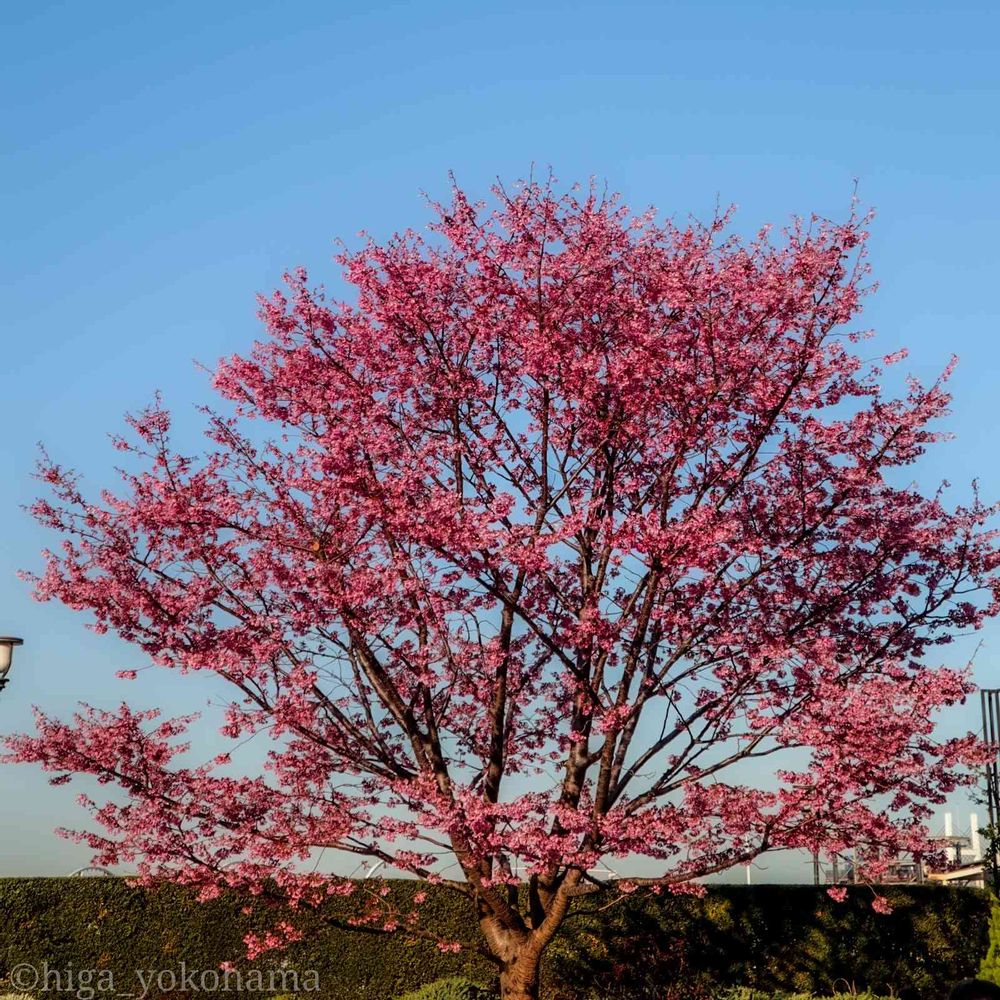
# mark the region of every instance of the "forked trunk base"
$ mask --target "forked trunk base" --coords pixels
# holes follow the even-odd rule
[[[508,962],[501,971],[500,980],[501,1000],[539,1000],[539,979],[540,955],[529,952],[520,954],[512,961]]]

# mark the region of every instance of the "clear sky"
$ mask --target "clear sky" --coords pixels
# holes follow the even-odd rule
[[[651,203],[674,216],[710,215],[717,201],[739,205],[736,227],[746,232],[799,211],[844,216],[857,179],[861,200],[877,209],[871,258],[882,289],[866,310],[880,354],[908,344],[912,372],[930,378],[957,352],[952,442],[930,453],[917,472],[928,488],[947,477],[960,495],[977,475],[987,497],[1000,497],[997,332],[1000,9],[995,3],[839,2],[480,3],[184,2],[36,3],[2,4],[2,322],[0,531],[0,631],[26,637],[0,705],[0,732],[28,728],[32,703],[65,715],[79,699],[110,706],[125,698],[178,713],[203,706],[208,692],[191,679],[150,670],[138,684],[115,680],[114,671],[143,665],[129,646],[86,632],[84,618],[56,605],[35,605],[15,571],[39,566],[38,549],[51,542],[20,509],[36,492],[30,477],[37,441],[100,486],[115,460],[105,436],[159,388],[194,442],[193,404],[207,397],[206,377],[191,364],[245,348],[258,332],[253,294],[275,287],[284,268],[301,263],[333,286],[332,241],[366,229],[378,236],[428,220],[420,192],[445,195],[449,169],[472,193],[550,166],[563,181],[604,178],[638,209]],[[82,819],[71,787],[50,788],[34,769],[0,767],[0,874],[66,872],[86,862],[88,853],[49,832]],[[979,682],[1000,685],[1000,627],[992,627],[976,660]],[[970,708],[947,724],[975,726],[978,711]]]

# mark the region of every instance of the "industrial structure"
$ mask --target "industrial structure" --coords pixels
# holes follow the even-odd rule
[[[987,827],[980,829],[978,814],[970,813],[967,831],[956,829],[952,813],[944,813],[943,832],[935,838],[944,848],[948,859],[947,867],[932,870],[922,859],[901,857],[893,861],[882,881],[886,883],[907,884],[930,882],[954,886],[984,887],[989,882],[997,882],[1000,871],[1000,857],[990,857],[991,852],[995,854],[1000,832],[1000,689],[981,689],[982,739],[999,750],[984,768],[983,778],[984,796],[988,817]],[[860,880],[858,860],[855,851],[823,863],[817,854],[812,859],[814,884],[839,884]]]
[[[879,881],[885,884],[916,884],[936,882],[954,886],[970,886],[981,887],[985,886],[983,840],[980,831],[978,814],[970,813],[968,829],[957,829],[953,814],[949,812],[943,815],[943,831],[934,838],[945,847],[949,863],[946,868],[937,869],[929,867],[923,860],[910,857],[901,857],[892,861],[887,872]],[[862,874],[856,852],[850,851],[826,861],[817,855],[813,857],[813,880],[815,884],[840,884],[870,880]]]

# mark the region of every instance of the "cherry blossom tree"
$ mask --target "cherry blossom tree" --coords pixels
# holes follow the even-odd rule
[[[38,733],[9,739],[13,759],[39,763],[60,781],[82,773],[125,792],[90,804],[101,831],[81,833],[101,864],[132,863],[146,879],[168,873],[210,895],[226,887],[279,895],[291,912],[253,951],[295,939],[294,912],[336,894],[357,896],[359,925],[434,939],[443,950],[477,947],[497,963],[504,1000],[537,997],[540,958],[578,896],[591,892],[689,892],[697,879],[779,849],[862,850],[874,867],[898,851],[928,849],[924,819],[982,757],[974,738],[938,739],[932,718],[972,689],[965,665],[941,666],[941,646],[997,613],[1000,588],[990,508],[920,494],[904,472],[940,434],[928,426],[947,409],[946,377],[891,399],[882,388],[883,369],[905,355],[864,359],[867,334],[852,328],[866,284],[865,218],[796,220],[778,237],[734,238],[725,215],[707,225],[660,223],[654,212],[632,216],[616,197],[532,182],[496,191],[492,209],[455,190],[424,236],[411,232],[340,255],[352,301],[331,301],[298,270],[259,308],[267,338],[218,366],[213,385],[227,403],[205,412],[209,447],[198,457],[175,451],[160,403],[131,419],[121,491],[87,500],[74,473],[45,458],[40,470],[52,493],[32,510],[64,539],[35,582],[38,597],[86,610],[164,668],[215,673],[232,687],[221,730],[236,746],[255,733],[271,747],[264,774],[238,769],[238,756],[203,760],[183,739],[190,720],[85,708],[69,723],[38,714]],[[360,884],[304,863],[322,849],[442,885],[467,898],[477,940],[447,941],[421,918],[421,892],[403,908],[375,878]],[[608,879],[595,873],[607,866],[645,877]]]

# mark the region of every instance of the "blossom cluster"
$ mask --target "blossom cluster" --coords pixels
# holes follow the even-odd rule
[[[146,878],[167,870],[209,893],[235,886],[309,905],[353,887],[304,865],[319,849],[372,859],[475,896],[484,928],[541,926],[598,867],[644,855],[658,867],[652,883],[676,889],[774,848],[863,849],[874,865],[900,850],[929,851],[924,819],[984,756],[975,739],[937,737],[933,715],[972,690],[962,664],[939,666],[945,644],[998,612],[997,551],[986,504],[949,508],[941,492],[926,497],[895,474],[923,455],[948,404],[947,373],[928,387],[911,380],[903,399],[885,395],[883,371],[905,355],[864,362],[854,322],[864,298],[866,219],[795,221],[780,238],[735,239],[726,216],[686,228],[631,214],[617,199],[530,183],[497,194],[492,212],[456,190],[425,236],[408,232],[339,257],[356,298],[332,302],[298,269],[259,308],[267,336],[247,354],[222,361],[213,383],[229,409],[206,411],[208,450],[199,457],[174,450],[168,413],[159,402],[130,420],[132,435],[115,441],[131,463],[118,493],[86,498],[74,473],[46,459],[40,473],[52,492],[33,512],[63,540],[34,581],[38,597],[86,610],[165,669],[215,673],[233,693],[218,724],[235,748],[259,732],[272,742],[265,772],[234,776],[235,756],[191,764],[182,739],[188,723],[128,709],[84,709],[69,723],[38,715],[38,733],[10,739],[13,758],[41,764],[59,780],[87,773],[127,794],[89,805],[101,829],[80,834],[102,864],[135,863]],[[362,893],[358,920],[383,928],[416,928],[420,905]],[[522,915],[508,889],[528,880],[534,916]],[[249,942],[254,952],[290,941],[294,927]],[[753,768],[768,765],[780,780],[771,792],[758,789]]]

